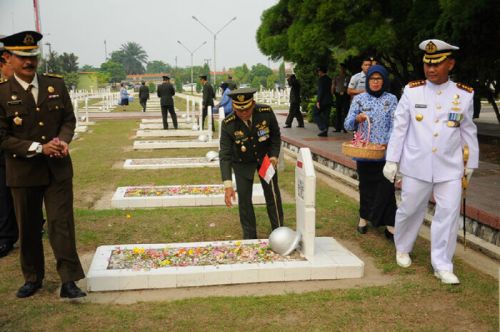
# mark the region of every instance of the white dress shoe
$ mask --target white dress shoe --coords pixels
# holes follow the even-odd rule
[[[442,283],[447,284],[460,284],[460,282],[456,275],[452,272],[448,271],[435,271],[434,274],[437,278],[441,280]]]
[[[403,253],[397,252],[396,255],[396,260],[398,265],[404,268],[406,268],[410,266],[412,262],[410,257],[408,253]]]

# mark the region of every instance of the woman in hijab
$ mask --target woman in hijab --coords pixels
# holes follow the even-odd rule
[[[397,99],[394,95],[387,92],[389,82],[387,69],[380,65],[374,65],[368,70],[366,78],[366,92],[355,96],[352,101],[350,109],[344,124],[346,130],[358,130],[361,125],[365,131],[369,121],[371,128],[369,138],[369,143],[387,145],[392,130],[393,120],[393,115],[397,105]],[[378,160],[356,159],[359,182],[360,202],[360,220],[356,231],[364,235],[367,231],[369,221],[374,227],[385,226],[385,236],[389,239],[393,240],[395,216],[397,207],[395,196],[394,185],[383,176],[383,168],[385,164],[385,158]]]
[[[216,109],[223,107],[224,109],[225,117],[232,113],[232,99],[228,95],[231,90],[228,83],[224,82],[220,85],[220,87],[223,93],[222,98],[219,104],[218,104],[213,108]]]

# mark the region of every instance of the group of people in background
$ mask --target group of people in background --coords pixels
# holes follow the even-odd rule
[[[478,163],[479,152],[476,127],[472,120],[474,112],[473,102],[474,96],[473,89],[464,84],[451,82],[449,75],[455,66],[454,52],[460,48],[437,39],[428,39],[418,46],[424,52],[423,61],[425,80],[412,81],[405,87],[400,101],[389,90],[389,72],[372,58],[364,58],[361,63],[361,71],[349,78],[344,64],[339,65],[338,72],[332,81],[328,75],[326,67],[318,67],[318,76],[316,104],[313,110],[313,118],[320,131],[317,136],[327,137],[330,120],[330,113],[335,95],[336,113],[335,132],[356,131],[370,143],[386,147],[386,156],[379,160],[355,158],[359,182],[360,204],[357,231],[362,234],[367,233],[369,225],[376,227],[383,226],[386,237],[395,243],[397,265],[406,268],[412,264],[410,256],[424,218],[429,198],[432,193],[437,206],[431,223],[431,261],[435,276],[446,284],[458,284],[460,279],[454,274],[452,260],[456,245],[462,186],[467,184]],[[302,115],[297,114],[295,102],[301,98],[294,93],[301,87],[292,74],[288,81],[291,88],[290,99],[290,112],[283,128],[290,128],[293,118],[297,118],[299,127],[303,126]],[[402,174],[401,189],[401,204],[397,207],[394,186],[395,176],[398,171]]]

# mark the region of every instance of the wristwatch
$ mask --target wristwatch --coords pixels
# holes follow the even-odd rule
[[[37,154],[42,154],[43,150],[43,148],[42,144],[39,143],[36,148],[35,151]]]

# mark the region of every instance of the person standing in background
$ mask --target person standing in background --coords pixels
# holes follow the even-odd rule
[[[207,75],[202,75],[198,77],[200,77],[200,81],[202,85],[202,131],[204,127],[205,120],[208,114],[208,107],[211,106],[212,110],[211,109],[212,128],[208,128],[215,132],[215,126],[214,121],[213,112],[215,93],[213,88],[207,79]]]
[[[350,98],[347,92],[347,87],[350,79],[346,72],[345,64],[341,63],[339,66],[339,72],[332,81],[332,92],[335,96],[336,104],[336,117],[335,132],[347,132],[344,128],[344,121],[349,109]]]
[[[290,101],[289,113],[285,122],[284,128],[291,128],[292,123],[294,118],[297,118],[298,128],[304,128],[304,120],[300,108],[301,97],[300,96],[301,86],[295,75],[296,74],[291,74],[287,79],[288,84],[291,88],[290,93],[290,97],[289,101]]]
[[[120,94],[120,105],[123,106],[122,112],[123,111],[125,111],[127,106],[129,105],[129,93],[124,83],[121,83]]]
[[[372,64],[372,59],[370,58],[365,58],[362,62],[361,67],[362,71],[352,76],[349,83],[347,91],[351,98],[361,93],[365,92],[366,80],[366,74],[371,66]]]
[[[146,108],[148,99],[150,98],[150,94],[149,87],[146,86],[146,82],[144,81],[142,81],[139,90],[139,102],[143,109],[143,110],[141,111],[146,112]]]
[[[10,190],[6,184],[6,173],[4,152],[0,148],[0,258],[8,255],[12,250],[14,245],[18,239],[18,228],[15,216],[13,202]],[[13,75],[13,70],[11,65],[7,63],[3,55],[5,50],[2,43],[0,43],[0,83],[9,80]],[[0,36],[1,39],[5,36]]]
[[[159,85],[157,91],[157,95],[160,99],[160,103],[163,122],[163,129],[168,130],[168,114],[170,113],[172,120],[174,128],[176,129],[178,128],[177,117],[174,106],[174,102],[173,97],[175,94],[175,89],[171,83],[169,76],[163,76],[163,83]]]
[[[220,103],[215,106],[214,105],[214,109],[219,109],[217,108],[223,107],[225,116],[226,117],[233,112],[232,103],[232,99],[228,95],[231,91],[228,86],[228,83],[224,82],[220,85],[220,87],[223,92],[223,94]]]
[[[328,137],[328,129],[330,121],[330,114],[333,101],[331,90],[332,80],[327,74],[327,66],[320,66],[317,70],[319,78],[318,81],[317,99],[313,115],[316,123],[320,131],[317,136],[324,137]]]

